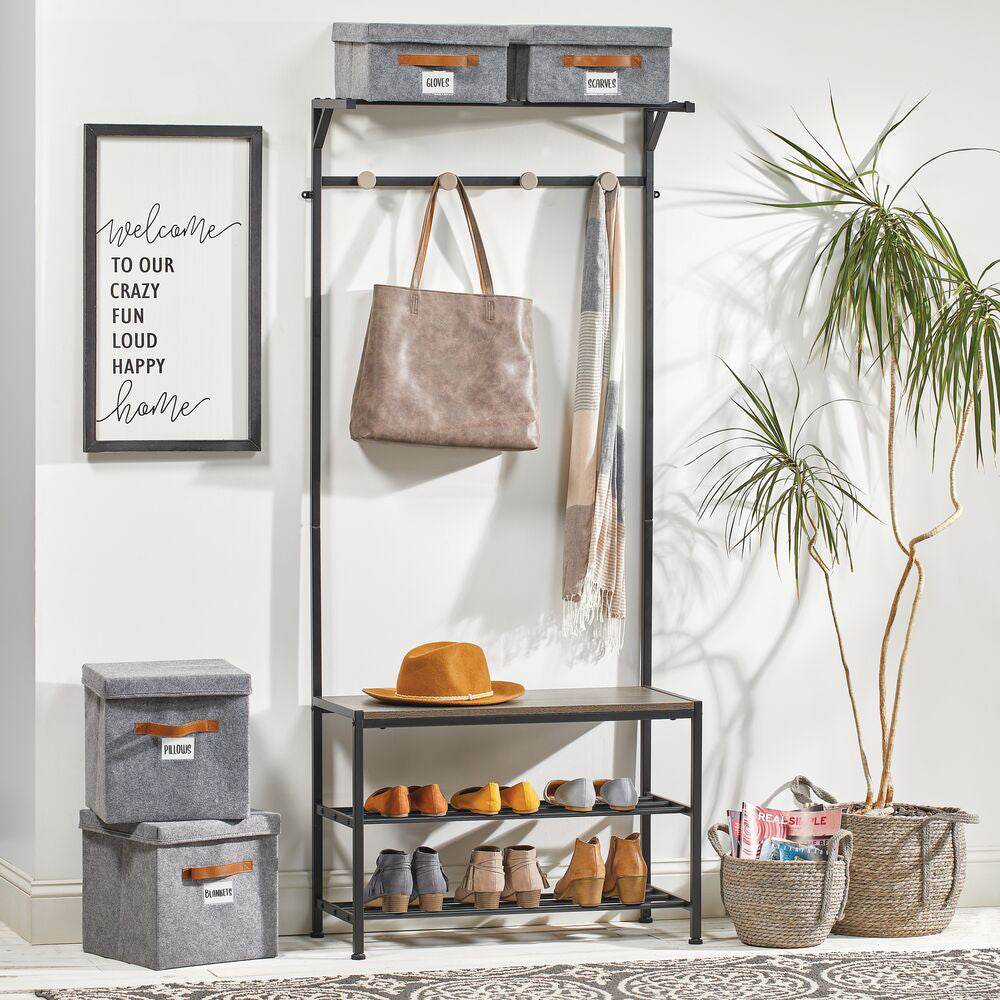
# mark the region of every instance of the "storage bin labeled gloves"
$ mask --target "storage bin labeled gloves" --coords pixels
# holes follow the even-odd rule
[[[336,97],[372,101],[419,102],[504,103],[508,94],[508,27],[496,25],[451,25],[337,22],[333,26]]]
[[[277,952],[277,836],[280,831],[280,815],[253,810],[247,818],[234,824],[220,821],[148,822],[114,828],[102,823],[90,809],[80,811],[83,846],[83,951],[157,970],[274,957]]]
[[[249,813],[249,779],[248,700],[251,688],[251,676],[222,659],[206,660],[84,664],[86,748],[86,803],[105,823],[114,824],[203,819],[240,820]]]
[[[513,99],[535,103],[567,102],[571,103],[660,104],[669,101],[669,63],[672,32],[668,27],[561,25],[512,26],[511,41],[514,57]]]

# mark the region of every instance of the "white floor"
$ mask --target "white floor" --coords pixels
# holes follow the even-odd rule
[[[431,928],[367,935],[367,961],[351,961],[349,937],[334,933],[319,941],[304,937],[282,937],[279,956],[274,960],[189,968],[160,973],[82,953],[80,945],[31,945],[0,923],[0,996],[5,1000],[22,1000],[38,989],[271,978],[286,978],[413,970],[533,964],[653,960],[665,957],[687,958],[749,950],[738,941],[729,920],[706,920],[703,946],[688,946],[686,921],[664,919],[648,926],[635,923],[584,924],[578,927],[504,927],[435,931]],[[823,950],[928,950],[1000,946],[1000,908],[960,909],[949,930],[938,936],[903,940],[867,939],[831,936]]]

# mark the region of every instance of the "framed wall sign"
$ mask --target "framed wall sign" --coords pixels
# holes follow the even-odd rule
[[[259,126],[85,125],[84,312],[84,451],[88,452],[260,450],[260,338],[262,130]]]

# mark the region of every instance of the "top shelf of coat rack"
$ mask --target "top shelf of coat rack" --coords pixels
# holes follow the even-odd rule
[[[362,99],[340,98],[314,98],[312,102],[313,110],[350,110],[363,107],[399,107],[442,108],[457,107],[482,109],[501,108],[550,108],[554,107],[619,111],[636,110],[645,110],[657,112],[695,113],[695,103],[686,101],[670,102],[659,104],[638,104],[583,102],[541,102],[509,101],[501,103],[475,103],[455,101],[426,102],[367,101]]]

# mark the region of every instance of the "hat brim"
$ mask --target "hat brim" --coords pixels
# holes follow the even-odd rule
[[[430,706],[477,706],[492,705],[507,702],[522,696],[525,692],[524,686],[514,682],[492,681],[492,695],[472,700],[459,698],[445,700],[439,697],[431,698],[398,694],[396,689],[384,688],[362,688],[364,693],[381,702],[404,704],[418,704]]]

